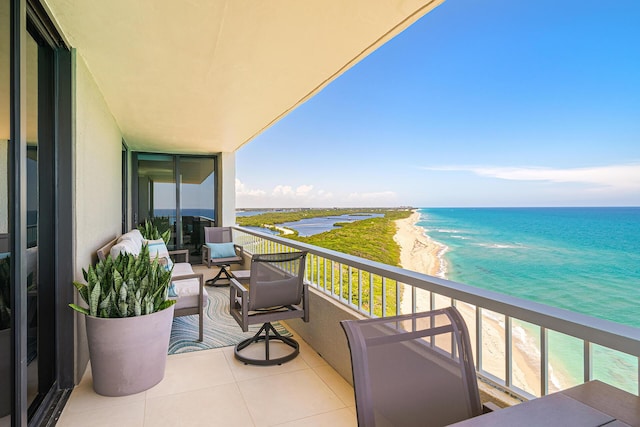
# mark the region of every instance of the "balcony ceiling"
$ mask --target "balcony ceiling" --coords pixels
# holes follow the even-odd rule
[[[438,5],[444,0],[269,0],[191,0],[187,1],[151,0],[42,0],[67,41],[85,61],[130,147],[134,149],[161,152],[209,153],[234,151],[294,109],[360,60]]]

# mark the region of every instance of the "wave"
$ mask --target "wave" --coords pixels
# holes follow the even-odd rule
[[[435,277],[446,279],[447,269],[448,265],[444,256],[449,249],[449,247],[439,242],[433,241],[441,246],[437,253],[438,269]]]
[[[510,244],[490,243],[478,243],[475,245],[491,249],[524,249],[528,248],[524,245],[520,244]]]
[[[435,231],[441,233],[458,234],[463,232],[462,230],[452,229],[435,229],[432,231]]]
[[[461,235],[451,235],[450,237],[452,238],[464,240],[468,240],[472,239],[470,237],[466,237]]]

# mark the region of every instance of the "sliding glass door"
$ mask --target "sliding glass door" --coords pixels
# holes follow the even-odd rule
[[[11,128],[10,105],[10,39],[9,0],[0,0],[0,425],[11,425],[11,385],[14,372],[11,363],[12,346],[11,341],[12,334],[11,323],[11,270],[10,265],[12,257],[10,238],[10,230],[13,229],[9,213],[13,207],[10,196],[10,173],[13,168],[11,162],[10,151]]]
[[[216,158],[212,156],[193,156],[145,153],[134,153],[133,185],[134,195],[134,224],[142,224],[146,220],[152,220],[161,232],[168,228],[172,229],[170,248],[189,249],[191,254],[197,256],[191,261],[197,261],[203,242],[203,227],[214,225],[216,221],[215,195],[216,175]]]
[[[204,242],[204,227],[215,225],[215,158],[209,157],[192,157],[180,156],[178,160],[179,170],[179,196],[180,216],[182,224],[181,247],[190,250],[190,253],[200,259],[201,247]]]

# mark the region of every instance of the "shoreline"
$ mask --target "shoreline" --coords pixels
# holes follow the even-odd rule
[[[420,213],[415,209],[410,217],[396,221],[397,229],[394,239],[401,249],[400,264],[402,268],[446,279],[447,266],[443,256],[449,247],[434,240],[426,234],[424,228],[416,225],[420,218]],[[538,343],[525,329],[519,326],[513,326],[512,341],[513,384],[532,394],[540,387],[539,371],[540,361]],[[482,333],[484,353],[483,362],[483,370],[499,377],[504,377],[505,331],[502,316],[495,317],[485,310],[482,319]],[[475,326],[476,309],[473,305],[459,301],[456,306],[467,323],[472,341],[476,335]],[[417,289],[416,294],[416,311],[428,311],[430,307],[429,292]],[[401,313],[411,313],[412,298],[411,287],[402,285]],[[550,366],[550,389],[559,388],[568,383],[565,379],[559,379],[556,372]],[[448,297],[436,296],[436,307],[450,306],[451,302]]]

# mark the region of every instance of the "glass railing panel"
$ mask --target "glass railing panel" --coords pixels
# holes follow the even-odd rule
[[[480,368],[481,372],[486,372],[496,380],[502,384],[506,381],[505,368],[505,331],[504,327],[505,321],[505,316],[489,310],[483,309],[481,313],[482,326],[481,327],[481,338],[482,364]]]
[[[596,344],[592,344],[592,378],[608,383],[634,394],[638,392],[638,358],[627,354],[604,347]]]
[[[456,303],[456,307],[460,313],[466,323],[470,338],[470,342],[472,350],[474,361],[477,360],[477,346],[476,323],[476,306],[463,302],[457,301]]]
[[[584,377],[585,356],[584,349],[584,340],[579,339],[565,334],[550,330],[548,333],[548,381],[549,393],[551,393],[583,383]]]
[[[516,319],[512,319],[511,328],[512,380],[513,386],[532,396],[541,396],[542,392],[541,387],[541,347],[540,343],[541,337],[541,328],[536,325]]]

